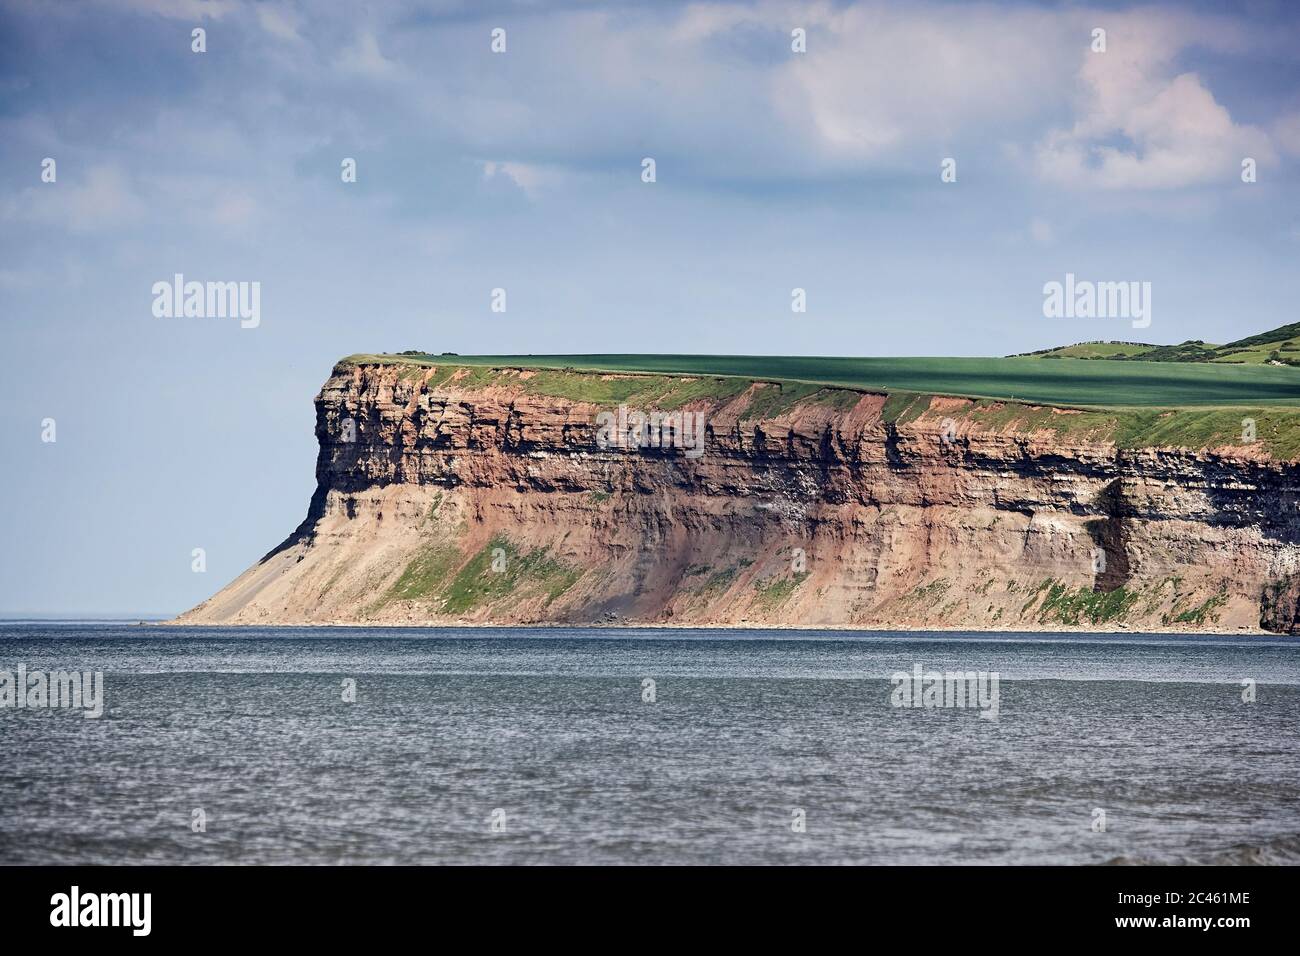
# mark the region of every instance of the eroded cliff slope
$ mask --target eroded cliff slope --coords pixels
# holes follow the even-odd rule
[[[219,593],[180,618],[180,623],[505,623],[536,622],[976,628],[1295,629],[1300,535],[1296,455],[1281,438],[1297,413],[1277,410],[1103,412],[727,378],[466,367],[394,359],[340,362],[317,398],[318,486],[305,520],[287,540]],[[609,422],[636,421],[636,412],[688,413],[703,424],[701,452],[660,441],[611,443]],[[1258,439],[1243,442],[1241,420],[1257,422]]]

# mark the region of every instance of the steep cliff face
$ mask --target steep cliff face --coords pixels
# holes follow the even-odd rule
[[[1124,422],[1101,414],[983,401],[724,379],[436,366],[395,362],[338,365],[317,398],[318,485],[306,519],[284,543],[212,598],[181,617],[182,623],[417,622],[548,622],[1040,629],[1067,627],[1195,630],[1296,629],[1300,538],[1296,466],[1257,444],[1200,448],[1145,447],[1122,437]],[[633,425],[638,411],[703,416],[701,453],[660,441],[618,443],[621,404]]]

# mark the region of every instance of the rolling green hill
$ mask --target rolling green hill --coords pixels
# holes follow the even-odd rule
[[[1148,344],[1111,341],[1095,341],[1041,350],[1011,357],[1115,359],[1137,358],[1160,347]]]
[[[1112,342],[1090,342],[1027,353],[1023,357],[1055,359],[1060,358],[1074,358],[1152,362],[1207,363],[1249,365],[1288,365],[1300,367],[1300,323],[1294,323],[1223,345],[1216,345],[1197,340],[1190,340],[1177,345],[1161,346],[1142,343]]]

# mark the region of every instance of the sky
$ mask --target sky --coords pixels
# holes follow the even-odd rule
[[[1179,5],[987,3],[360,3],[104,0],[40,3],[0,0],[0,352],[5,360],[0,481],[0,615],[172,615],[208,597],[283,539],[303,518],[314,483],[313,399],[337,358],[357,352],[562,353],[657,352],[843,355],[992,355],[1095,339],[1222,342],[1300,319],[1300,6],[1283,2]],[[1043,286],[1070,273],[1087,280],[1151,282],[1151,325],[1137,332],[1124,318],[1045,317]],[[259,283],[259,320],[156,315],[154,284],[185,279]],[[807,312],[791,311],[794,288],[805,290]],[[506,311],[491,310],[493,289],[506,289]],[[205,550],[206,571],[193,571],[193,549]]]

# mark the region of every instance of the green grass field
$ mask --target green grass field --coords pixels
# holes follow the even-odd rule
[[[640,354],[447,356],[406,354],[350,356],[345,362],[392,362],[422,365],[589,370],[615,372],[670,373],[816,383],[878,390],[987,398],[1075,407],[1220,408],[1225,406],[1300,407],[1300,368],[1259,365],[1096,360],[1081,358],[948,358],[914,357],[886,358],[672,355]]]

